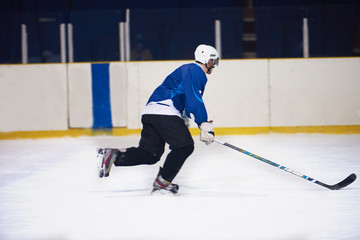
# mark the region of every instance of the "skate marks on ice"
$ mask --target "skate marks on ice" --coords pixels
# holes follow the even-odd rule
[[[141,197],[150,196],[151,194],[151,189],[143,188],[141,189],[126,189],[110,190],[106,191],[105,189],[104,191],[98,190],[88,190],[87,193],[89,193],[91,195],[95,195],[99,196],[100,195],[104,197],[105,198],[113,198],[132,197]]]

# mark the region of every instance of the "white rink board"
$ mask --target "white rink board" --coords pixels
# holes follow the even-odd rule
[[[215,127],[258,127],[360,125],[360,58],[311,58],[309,59],[267,59],[245,60],[221,60],[219,66],[214,69],[213,74],[209,75],[204,95],[204,101],[208,111],[209,119],[214,121]],[[65,130],[69,128],[91,128],[93,124],[93,115],[91,63],[75,63],[71,64],[46,64],[0,65],[0,132],[47,130]],[[141,128],[141,113],[149,97],[154,90],[170,73],[183,64],[193,62],[187,61],[112,62],[109,66],[110,78],[110,92],[112,123],[114,127],[126,127],[133,129]],[[198,127],[191,121],[190,127]]]
[[[91,128],[93,125],[92,78],[91,69],[91,63],[74,63],[68,65],[69,93],[69,120],[70,128]],[[124,63],[111,63],[109,67],[110,75],[110,95],[111,103],[112,121],[113,127],[122,127],[126,126],[126,116],[127,112],[126,97],[126,67]]]
[[[351,125],[360,125],[360,83],[359,79],[360,73],[360,58],[325,59],[321,58],[316,59],[229,60],[221,60],[219,65],[208,78],[208,82],[204,95],[204,101],[208,111],[209,119],[214,120],[215,127],[261,127],[294,126]],[[172,61],[170,62],[132,62],[127,64],[128,74],[128,113],[128,128],[141,128],[140,118],[142,110],[152,91],[177,67],[190,61]],[[197,127],[192,121],[191,127]]]
[[[115,62],[117,63],[111,63],[109,67],[110,75],[110,97],[112,117],[112,123],[113,127],[127,127],[127,99],[126,101],[127,95],[127,87],[126,80],[127,72],[125,63],[121,63]]]
[[[66,65],[62,64],[33,64],[29,65],[0,65],[0,132],[23,131],[52,130],[66,130],[68,126],[67,97],[67,86]]]
[[[68,72],[69,92],[68,90],[69,98],[69,120],[70,128],[91,128],[93,124],[92,101],[91,71],[91,64],[87,63],[81,64],[68,64]]]
[[[330,59],[302,59],[270,60],[271,109],[271,126],[292,126],[333,125],[356,125],[360,124],[360,59],[356,58],[348,59],[344,58],[338,59],[328,58]]]
[[[209,119],[215,120],[216,127],[261,126],[267,126],[269,122],[268,106],[267,102],[268,98],[267,65],[267,60],[249,61],[225,60],[221,62],[219,67],[216,67],[211,75],[207,75],[208,79],[203,98],[208,111]],[[141,128],[141,124],[140,120],[142,110],[151,94],[160,83],[172,72],[178,67],[191,61],[173,61],[169,62],[134,62],[128,63],[128,128]],[[197,127],[193,121],[190,121],[192,127]]]
[[[215,127],[259,127],[268,126],[269,122],[268,100],[269,96],[268,73],[268,64],[267,60],[223,60],[218,67],[214,69],[213,73],[208,77],[208,81],[204,95],[204,101],[208,110],[209,119],[213,120]]]

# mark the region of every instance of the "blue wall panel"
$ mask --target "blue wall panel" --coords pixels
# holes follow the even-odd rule
[[[108,62],[103,64],[91,64],[92,82],[92,87],[93,109],[93,128],[111,128],[112,126],[111,106],[110,101],[110,85],[109,66]]]

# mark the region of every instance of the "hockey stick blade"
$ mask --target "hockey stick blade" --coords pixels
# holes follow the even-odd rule
[[[313,178],[298,172],[294,170],[264,158],[252,153],[233,145],[229,144],[230,143],[220,141],[216,139],[214,139],[214,141],[220,144],[233,149],[237,151],[247,155],[263,162],[280,169],[284,171],[292,174],[301,178],[317,184],[331,190],[338,190],[343,188],[349,185],[356,180],[357,176],[353,173],[351,174],[346,178],[342,181],[338,183],[333,185],[329,185],[317,180]]]
[[[356,180],[357,177],[356,174],[353,173],[350,175],[342,181],[336,184],[332,185],[325,184],[319,181],[316,181],[315,183],[332,190],[339,190],[349,185]]]

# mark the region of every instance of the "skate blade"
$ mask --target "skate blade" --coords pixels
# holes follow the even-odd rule
[[[104,171],[102,170],[99,171],[99,176],[100,178],[104,177]]]
[[[174,193],[170,191],[163,189],[153,189],[151,193],[151,195],[158,196],[175,196],[179,195],[178,193]]]

